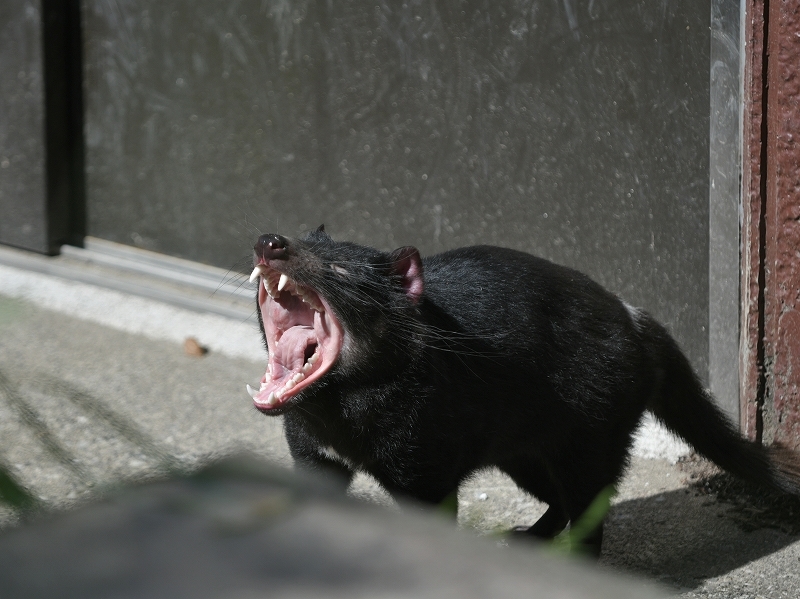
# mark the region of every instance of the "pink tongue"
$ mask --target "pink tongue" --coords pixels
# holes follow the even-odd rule
[[[278,382],[287,377],[301,371],[305,361],[305,353],[308,346],[316,343],[316,335],[312,327],[302,326],[294,326],[283,333],[274,352],[274,361],[272,365],[272,378],[274,382]]]

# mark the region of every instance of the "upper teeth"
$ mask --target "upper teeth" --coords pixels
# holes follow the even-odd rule
[[[273,271],[270,273],[266,273],[262,275],[263,281],[263,285],[268,294],[271,298],[276,299],[280,293],[280,291],[277,287],[278,274]],[[284,282],[284,286],[286,285]]]
[[[298,295],[304,303],[308,304],[311,309],[321,313],[325,312],[323,305],[319,301],[316,296],[306,293],[301,287],[296,289]]]
[[[267,266],[263,264],[258,264],[254,269],[251,274],[249,279],[250,283],[255,282],[259,276],[265,276],[268,271]]]
[[[285,274],[280,274],[276,285],[275,279],[278,273],[268,273],[265,267],[262,271],[257,266],[250,278],[261,276],[263,279],[263,285],[265,290],[272,299],[276,299],[281,292],[285,290],[293,295],[297,296],[311,308],[318,312],[325,312],[324,307],[315,294],[311,293],[308,289],[298,285]]]
[[[271,280],[267,277],[264,277],[263,281],[263,285],[268,294],[271,298],[275,299],[277,291],[273,289],[273,285],[270,285]]]

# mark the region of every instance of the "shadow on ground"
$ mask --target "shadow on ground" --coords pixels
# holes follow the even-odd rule
[[[623,501],[615,505],[609,515],[601,563],[651,578],[682,590],[695,589],[707,580],[724,575],[762,558],[773,554],[800,540],[800,499],[762,489],[742,482],[704,462],[688,464],[690,483],[687,487],[646,497]]]

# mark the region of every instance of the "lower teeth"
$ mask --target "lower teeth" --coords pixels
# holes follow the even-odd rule
[[[267,398],[266,405],[271,406],[285,394],[304,379],[313,366],[319,360],[319,355],[316,351],[304,364],[300,372],[295,373],[284,385],[281,389],[275,392],[271,392]],[[271,374],[271,366],[268,365],[267,373],[263,382],[261,382],[259,391],[255,391],[248,383],[246,387],[249,395],[254,399],[267,388],[272,379]]]

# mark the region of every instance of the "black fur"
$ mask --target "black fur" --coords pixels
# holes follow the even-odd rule
[[[633,309],[581,273],[515,250],[484,246],[456,249],[420,261],[414,248],[403,248],[390,255],[356,244],[336,242],[319,229],[302,240],[283,240],[279,269],[325,298],[347,334],[337,362],[322,379],[300,392],[285,411],[285,431],[293,457],[299,466],[338,472],[348,480],[356,469],[370,473],[391,493],[430,503],[442,502],[475,470],[497,465],[522,488],[549,505],[549,511],[528,531],[539,537],[552,537],[581,515],[601,489],[618,481],[627,463],[633,433],[646,409],[707,457],[736,475],[796,494],[800,492],[800,470],[796,453],[765,449],[742,438],[713,403],[669,333],[646,313]],[[602,527],[587,542],[599,552]],[[344,269],[347,275],[337,274],[330,265]]]

